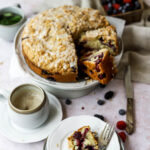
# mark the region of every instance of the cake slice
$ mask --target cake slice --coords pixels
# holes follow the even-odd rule
[[[94,30],[88,31],[84,33],[82,33],[80,39],[79,38],[79,43],[83,48],[94,49],[99,49],[106,48],[110,51],[111,55],[115,55],[114,56],[118,54],[118,48],[117,35],[116,30],[114,26],[110,25],[110,26],[105,27]]]
[[[96,136],[96,133],[95,132],[91,132],[91,130],[89,126],[83,126],[83,127],[74,132],[69,138],[68,136],[68,144],[70,149],[75,150],[98,150],[98,140]]]
[[[83,55],[81,56],[79,60],[79,64],[84,72],[93,79],[96,80],[98,80],[101,84],[105,85],[113,78],[116,73],[116,68],[114,64],[113,63],[113,56],[111,56],[109,50],[105,48],[98,50],[90,50],[88,51],[84,50],[82,51]]]

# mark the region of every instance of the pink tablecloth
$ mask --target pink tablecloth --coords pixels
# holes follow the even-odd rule
[[[72,105],[65,105],[64,100],[60,100],[63,106],[64,117],[67,117],[75,115],[81,115],[85,114],[90,115],[94,115],[95,113],[103,115],[105,118],[105,120],[111,123],[115,123],[119,120],[125,120],[125,116],[120,116],[117,111],[122,108],[126,110],[126,101],[124,88],[122,80],[113,80],[107,87],[103,89],[98,88],[88,95],[81,98],[76,99],[72,100]],[[125,144],[126,150],[150,150],[150,125],[149,127],[150,121],[150,85],[142,84],[138,83],[134,83],[135,99],[136,121],[136,131],[132,136],[128,136]],[[22,78],[11,80],[8,74],[8,69],[10,65],[10,59],[13,53],[12,43],[9,43],[0,39],[0,88],[12,89],[16,85],[23,83],[27,81],[27,79]],[[1,135],[0,136],[0,150],[41,150],[43,146],[44,142],[40,142],[32,144],[19,144],[11,142]],[[116,93],[113,99],[109,101],[106,101],[105,105],[101,106],[97,105],[97,99],[103,99],[105,92],[110,91],[108,90],[112,90]],[[4,0],[6,1],[0,0],[0,6],[11,5],[9,4],[13,3],[17,1]],[[25,9],[26,13],[32,12],[31,6],[27,4],[26,0]],[[82,107],[86,108],[83,110],[80,108]],[[23,0],[20,2],[24,2]],[[33,6],[33,0],[32,3]]]

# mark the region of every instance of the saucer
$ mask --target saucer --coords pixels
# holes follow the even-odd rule
[[[91,130],[98,133],[98,135],[99,137],[106,124],[105,122],[97,118],[96,117],[83,115],[84,116],[76,116],[68,118],[62,121],[61,122],[56,128],[50,136],[48,137],[46,147],[47,150],[69,150],[68,146],[68,142],[67,138],[75,131],[84,126],[85,126],[89,125],[91,128]],[[111,140],[107,148],[107,150],[120,150],[120,143],[117,135],[116,132],[113,135]]]
[[[7,110],[7,105],[6,101],[1,101],[0,104],[0,116],[1,120],[0,127],[0,133],[8,139],[15,142],[20,143],[31,143],[40,141],[47,138],[52,132],[53,130],[56,126],[62,119],[63,114],[61,105],[59,101],[56,97],[49,93],[46,93],[50,104],[50,114],[48,119],[44,124],[37,128],[30,130],[32,129],[27,129],[19,128],[13,125],[12,124],[10,121]]]

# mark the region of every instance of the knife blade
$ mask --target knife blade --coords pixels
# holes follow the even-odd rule
[[[135,122],[134,119],[134,92],[131,80],[131,68],[130,64],[128,64],[125,71],[125,75],[124,79],[125,85],[126,94],[127,102],[127,106],[126,121],[127,125],[126,130],[128,134],[132,134],[134,131]]]

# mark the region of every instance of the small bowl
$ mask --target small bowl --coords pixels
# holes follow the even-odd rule
[[[1,38],[7,41],[13,41],[16,33],[20,27],[25,21],[26,20],[24,14],[23,10],[19,8],[14,6],[15,7],[7,7],[0,9],[0,14],[6,12],[10,12],[18,14],[22,16],[22,19],[18,22],[16,24],[8,25],[1,25],[0,23],[0,38]]]

